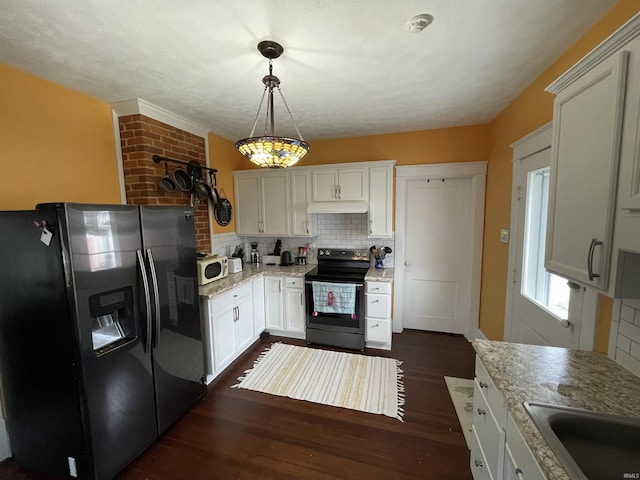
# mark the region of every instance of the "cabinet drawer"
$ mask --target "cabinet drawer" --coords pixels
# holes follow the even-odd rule
[[[514,472],[510,472],[514,475],[513,478],[521,478],[529,480],[544,480],[545,477],[520,431],[514,421],[510,414],[508,415],[506,427],[506,454],[509,454],[513,463]],[[520,473],[516,474],[516,468]]]
[[[366,293],[366,316],[372,318],[390,318],[391,314],[390,296],[383,294],[372,294]]]
[[[476,356],[475,371],[476,380],[480,389],[484,395],[489,407],[493,413],[498,424],[502,428],[504,428],[506,423],[506,405],[500,393],[484,367],[480,359]]]
[[[367,342],[391,343],[391,322],[387,319],[376,319],[366,318],[366,334],[365,338]]]
[[[385,294],[390,294],[391,290],[391,282],[366,282],[366,293]]]
[[[303,288],[304,284],[304,278],[302,277],[286,277],[285,280],[285,286],[291,288]]]
[[[504,449],[504,431],[497,423],[491,410],[488,405],[479,385],[476,380],[474,390],[473,423],[474,429],[477,434],[478,441],[486,460],[486,465],[493,478],[500,478],[500,472],[502,468],[502,456]]]
[[[226,306],[233,304],[234,300],[233,294],[236,290],[232,290],[222,294],[217,295],[211,299],[210,307],[211,311],[210,313],[213,314],[225,309]]]
[[[486,459],[479,444],[476,433],[475,428],[473,428],[473,432],[470,436],[471,445],[469,445],[470,451],[470,467],[474,480],[494,480],[487,466]]]
[[[211,308],[211,313],[216,314],[224,309],[228,306],[237,302],[241,299],[252,295],[253,291],[252,283],[248,282],[225,293],[216,296],[212,299]]]
[[[235,302],[242,298],[252,295],[252,286],[251,282],[248,282],[234,289],[230,293]]]

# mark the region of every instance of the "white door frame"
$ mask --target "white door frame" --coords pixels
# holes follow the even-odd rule
[[[395,226],[396,245],[394,279],[395,286],[393,322],[393,332],[398,333],[402,332],[403,326],[404,307],[403,303],[405,284],[405,234],[407,222],[406,214],[407,210],[406,205],[407,184],[409,180],[424,179],[470,178],[471,182],[470,199],[472,214],[469,219],[469,231],[472,232],[468,240],[467,245],[469,256],[472,260],[468,266],[466,274],[471,278],[469,293],[469,324],[466,330],[465,337],[470,340],[482,337],[478,329],[481,277],[485,194],[487,162],[459,162],[422,165],[402,166],[396,166],[396,193]]]
[[[519,195],[518,184],[522,161],[534,154],[551,147],[552,137],[552,121],[542,126],[518,140],[510,146],[513,150],[512,167],[512,188],[510,228],[511,233],[516,232],[520,229],[517,205]],[[598,294],[593,289],[583,289],[580,308],[575,308],[574,312],[579,316],[580,327],[578,349],[592,350],[595,343],[595,333],[597,318],[597,310]],[[510,241],[509,245],[508,268],[508,276],[503,337],[505,341],[512,341],[513,322],[511,314],[513,305],[514,285],[520,285],[520,282],[514,283],[513,278],[514,272],[520,272],[520,266],[516,266],[517,253],[515,241]]]

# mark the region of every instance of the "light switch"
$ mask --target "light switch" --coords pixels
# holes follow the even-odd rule
[[[507,229],[500,229],[500,242],[505,243],[509,243],[509,230]]]

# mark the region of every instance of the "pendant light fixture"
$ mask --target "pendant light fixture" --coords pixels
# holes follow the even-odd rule
[[[256,45],[261,54],[269,60],[269,74],[263,77],[262,81],[265,87],[250,136],[235,143],[236,148],[253,163],[261,167],[274,168],[284,168],[294,165],[307,153],[310,147],[303,139],[281,91],[279,78],[273,74],[273,59],[280,57],[284,50],[281,45],[273,41],[262,41]],[[278,90],[283,103],[292,120],[299,139],[279,136],[275,136],[274,108],[273,89]],[[264,101],[266,95],[268,95],[264,130],[263,136],[254,136],[256,127]]]

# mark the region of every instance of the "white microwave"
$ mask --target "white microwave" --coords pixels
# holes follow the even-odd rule
[[[228,258],[225,256],[219,256],[215,257],[209,257],[198,259],[197,263],[198,285],[205,285],[216,280],[226,277],[228,274]]]

